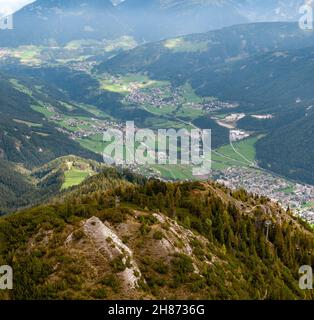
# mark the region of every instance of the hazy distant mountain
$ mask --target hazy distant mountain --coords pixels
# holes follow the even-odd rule
[[[92,39],[115,38],[123,34],[127,33],[119,19],[115,13],[115,8],[110,0],[94,0],[90,1],[78,0],[37,0],[37,1],[23,8],[14,15],[14,29],[0,31],[1,39],[1,44],[6,46],[24,44],[45,44],[66,43],[72,40],[83,39]]]
[[[240,0],[167,0],[124,0],[119,6],[128,9],[136,9],[152,7],[165,11],[170,10],[188,10],[192,8],[212,9],[217,8],[229,8],[231,7],[242,15],[253,21],[272,20],[284,20],[295,19],[298,15],[299,7],[306,1],[302,0]]]
[[[115,73],[136,72],[149,72],[152,77],[176,81],[191,79],[200,79],[200,75],[208,73],[211,70],[215,70],[217,66],[233,61],[238,61],[254,55],[260,54],[275,50],[286,50],[297,49],[310,46],[314,46],[314,34],[300,30],[296,23],[259,23],[255,24],[248,24],[225,28],[220,30],[174,38],[146,44],[133,49],[127,52],[123,52],[102,64],[100,64],[98,68],[100,72],[107,70]]]
[[[231,0],[131,0],[122,1],[98,0],[86,1],[82,0],[38,0],[18,11],[14,16],[15,29],[11,31],[0,31],[0,45],[5,46],[24,44],[46,44],[63,43],[79,39],[92,39],[115,38],[124,35],[131,35],[141,41],[154,41],[175,36],[194,33],[199,33],[231,25],[259,21],[276,21],[297,20],[299,15],[298,10],[303,0],[278,1],[244,0],[239,1]]]
[[[237,7],[232,3],[228,1],[189,1],[185,0],[181,1],[140,0],[127,0],[118,7],[120,10],[125,21],[132,26],[134,32],[137,36],[147,40],[152,36],[157,39],[186,34],[202,32],[223,27],[223,26],[247,22],[248,20],[238,12]]]
[[[268,21],[287,21],[291,20],[296,21],[300,15],[299,10],[300,6],[304,4],[304,0],[247,0],[231,0],[238,8],[242,14],[248,18],[251,22]]]
[[[129,21],[131,25],[135,28],[136,34],[147,37],[147,27],[153,33],[160,36],[160,38],[185,34],[204,32],[215,29],[236,24],[248,22],[282,21],[297,20],[299,16],[299,7],[305,2],[302,0],[292,0],[288,1],[274,0],[222,0],[218,1],[206,0],[126,0],[118,6],[124,13],[125,20]]]

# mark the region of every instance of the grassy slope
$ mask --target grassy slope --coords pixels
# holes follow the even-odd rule
[[[65,172],[64,177],[65,175],[65,180],[62,186],[62,189],[67,189],[71,187],[76,186],[83,182],[86,178],[90,176],[91,173],[90,172],[85,170],[72,169],[70,170]]]

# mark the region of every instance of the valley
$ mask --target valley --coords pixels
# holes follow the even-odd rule
[[[198,95],[189,83],[177,86],[170,81],[150,79],[147,75],[139,73],[125,75],[121,74],[95,74],[91,68],[79,68],[68,62],[62,62],[49,58],[49,60],[39,60],[41,66],[60,68],[63,64],[69,69],[89,74],[94,80],[98,91],[97,95],[101,95],[102,91],[117,94],[116,99],[125,110],[136,107],[160,119],[150,128],[184,128],[190,123],[189,127],[193,129],[199,118],[208,117],[219,127],[227,133],[228,139],[214,147],[211,159],[212,163],[212,178],[225,183],[230,187],[235,188],[243,187],[255,193],[264,195],[280,203],[285,208],[289,207],[294,209],[297,213],[311,223],[314,219],[311,203],[314,199],[314,195],[311,188],[283,177],[275,175],[259,166],[256,156],[256,144],[266,133],[247,131],[245,126],[241,129],[241,124],[249,119],[253,121],[268,122],[275,118],[273,114],[257,114],[251,111],[247,112],[239,101],[224,101],[214,96],[204,97]],[[77,101],[67,98],[67,102],[60,100],[56,100],[60,107],[41,101],[33,94],[32,90],[15,79],[10,79],[12,85],[19,91],[28,96],[33,100],[31,108],[42,115],[47,121],[55,126],[57,131],[66,135],[85,149],[101,156],[105,145],[102,138],[103,132],[108,129],[123,129],[125,124],[122,120],[111,115],[109,111],[90,101]],[[168,180],[194,180],[191,167],[184,165],[156,165],[147,166],[130,166],[133,171],[151,177]],[[91,174],[87,171],[69,170],[65,175],[65,180],[60,190],[80,183]],[[17,123],[26,125],[33,130],[42,126],[41,123],[32,122],[16,119],[12,119]],[[290,193],[279,192],[278,184],[278,178],[282,186],[293,186]],[[20,49],[19,54],[25,57],[32,57],[28,48]],[[95,47],[89,47],[88,43],[84,43],[84,50],[92,56]],[[33,68],[37,66],[31,64],[32,60],[25,61],[20,58],[21,65],[28,64],[28,68]],[[66,46],[74,51],[82,45],[71,45]],[[37,85],[34,90],[40,94],[44,87]],[[84,56],[80,56],[77,51],[77,61],[84,61]],[[35,52],[41,51],[32,49]]]
[[[297,22],[303,0],[276,1],[246,0],[239,1],[175,0],[36,0],[13,14],[14,29],[0,30],[0,265],[12,266],[15,284],[11,290],[0,290],[0,300],[290,300],[314,300],[313,291],[300,287],[300,266],[314,266],[314,150],[313,146],[314,122],[313,70],[314,66],[314,32],[301,29]],[[211,130],[211,150],[207,149],[210,137],[195,138],[196,131]],[[109,135],[107,130],[115,130],[116,136]],[[109,149],[114,141],[118,149]],[[135,140],[128,144],[131,135]]]

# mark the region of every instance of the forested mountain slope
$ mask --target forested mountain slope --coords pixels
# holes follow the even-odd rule
[[[11,78],[5,75],[0,75],[0,158],[5,160],[23,164],[29,167],[41,165],[44,163],[61,156],[71,154],[92,158],[96,158],[96,155],[83,149],[78,143],[72,140],[65,134],[56,129],[56,125],[48,121],[46,117],[39,111],[46,108],[59,108],[66,113],[68,111],[59,102],[45,92],[43,88],[31,79],[27,79]]]
[[[290,50],[313,46],[314,44],[314,37],[313,33],[301,30],[296,23],[259,23],[255,24],[246,24],[229,27],[205,33],[183,36],[143,45],[122,53],[99,65],[98,70],[100,72],[126,73],[129,72],[148,72],[152,77],[176,81],[185,81],[189,79],[197,78],[199,72],[211,72],[221,65],[238,60],[243,60],[255,55],[277,50]]]
[[[164,299],[313,299],[311,291],[301,291],[298,286],[298,269],[302,264],[313,264],[313,253],[314,235],[311,229],[267,199],[248,194],[242,190],[233,192],[219,185],[211,183],[169,183],[141,178],[126,172],[118,172],[114,169],[108,169],[99,175],[92,177],[80,186],[55,199],[51,203],[0,219],[0,263],[14,266],[15,285],[13,291],[0,293],[2,298],[11,299],[110,299],[114,298],[133,299],[137,298]],[[272,226],[267,240],[265,223],[269,220]]]
[[[101,171],[104,166],[96,161],[86,159],[71,155],[55,159],[41,166],[32,168],[28,170],[21,164],[16,163],[3,160],[0,160],[0,215],[7,214],[20,209],[44,202],[62,191],[70,188],[79,184],[87,178]]]
[[[0,160],[1,166],[0,189],[0,214],[35,203],[44,198],[59,191],[62,184],[62,178],[56,176],[54,181],[35,181],[31,176],[33,171],[39,168],[44,164],[59,157],[71,154],[91,159],[101,159],[98,155],[85,149],[77,142],[71,139],[68,134],[61,130],[58,124],[47,120],[56,109],[66,117],[71,115],[60,99],[66,98],[59,91],[49,86],[45,87],[39,80],[1,74],[0,79]],[[83,115],[83,111],[76,111]]]

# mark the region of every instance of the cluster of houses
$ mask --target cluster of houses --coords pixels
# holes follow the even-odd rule
[[[291,208],[300,216],[312,224],[314,223],[314,186],[296,183],[292,182],[263,171],[251,168],[239,167],[231,167],[220,171],[217,177],[217,181],[233,189],[243,188],[252,193],[266,196],[272,200],[281,204],[285,208]]]

